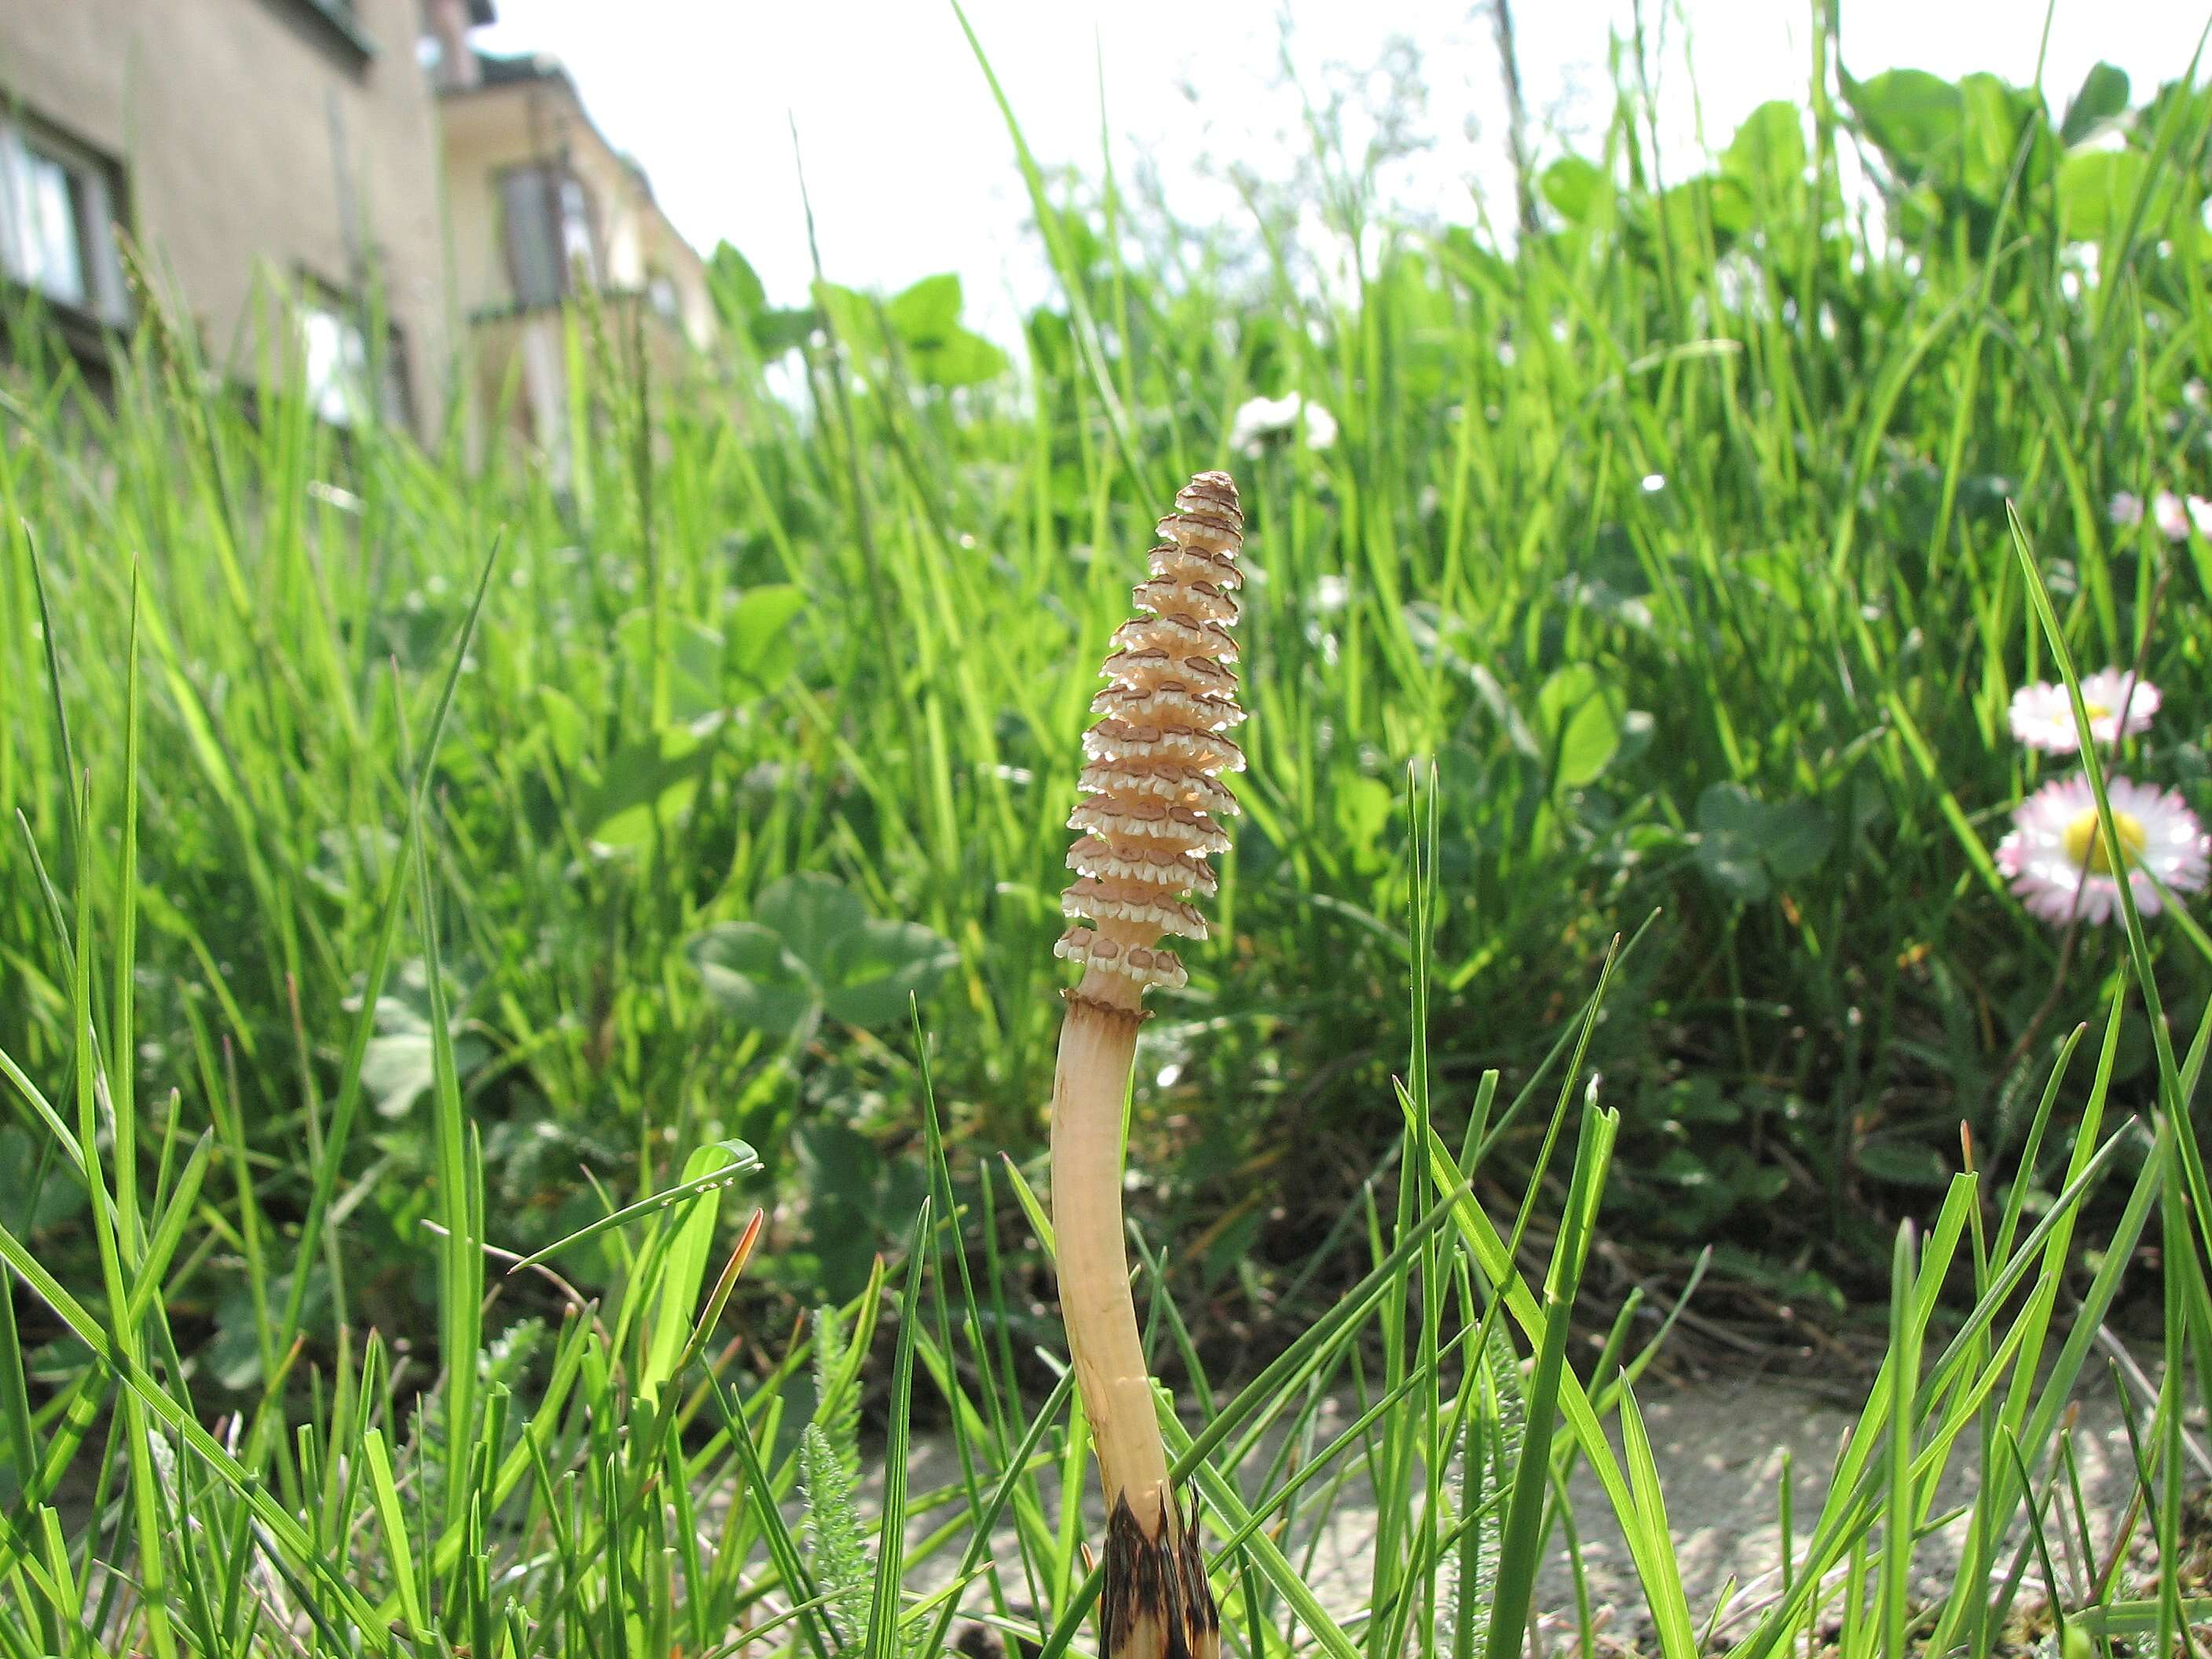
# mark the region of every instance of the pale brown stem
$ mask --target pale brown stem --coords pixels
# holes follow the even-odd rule
[[[1242,518],[1233,483],[1223,473],[1200,473],[1178,495],[1132,597],[1142,615],[1115,630],[1091,711],[1104,717],[1085,732],[1082,793],[1068,827],[1084,830],[1066,860],[1079,878],[1062,896],[1063,914],[1074,923],[1055,944],[1054,954],[1084,965],[1084,978],[1067,1000],[1054,1091],[1051,1195],[1063,1316],[1080,1398],[1091,1424],[1108,1515],[1099,1609],[1106,1659],[1218,1659],[1218,1623],[1194,1518],[1178,1512],[1130,1285],[1121,1203],[1123,1114],[1146,986],[1182,987],[1186,970],[1163,936],[1204,939],[1206,925],[1190,899],[1216,890],[1206,857],[1228,847],[1218,817],[1236,808],[1219,776],[1243,764],[1229,730],[1244,718],[1235,700],[1234,640]]]
[[[1168,1467],[1129,1284],[1122,1216],[1122,1111],[1141,1014],[1135,1004],[1140,989],[1123,975],[1092,969],[1068,999],[1059,1053],[1053,1100],[1051,1196],[1062,1310],[1079,1389],[1091,1425],[1108,1510],[1122,1498],[1147,1536],[1179,1523],[1168,1496]]]

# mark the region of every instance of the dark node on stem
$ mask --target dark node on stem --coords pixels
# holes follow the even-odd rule
[[[1105,1659],[1218,1659],[1219,1625],[1197,1534],[1195,1502],[1176,1527],[1164,1510],[1157,1534],[1148,1537],[1130,1509],[1125,1495],[1117,1495],[1109,1522],[1101,1601]]]
[[[1093,997],[1084,995],[1077,988],[1066,988],[1060,991],[1060,995],[1070,1007],[1080,1010],[1109,1022],[1122,1022],[1133,1026],[1139,1025],[1153,1018],[1152,1010],[1124,1008]]]

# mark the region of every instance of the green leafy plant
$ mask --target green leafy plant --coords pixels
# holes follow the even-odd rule
[[[957,961],[949,944],[924,925],[871,919],[862,899],[832,877],[803,874],[782,878],[764,889],[755,903],[753,921],[716,924],[693,936],[686,949],[711,999],[733,1018],[774,1037],[804,1046],[823,1018],[865,1029],[882,1028],[903,1018],[911,998],[926,996]]]
[[[1833,821],[1816,805],[1804,799],[1769,805],[1758,799],[1739,785],[1718,782],[1703,792],[1697,801],[1698,863],[1701,872],[1717,890],[1742,903],[1766,899],[1778,884],[1790,884],[1814,872],[1835,840]]]
[[[210,1138],[175,1326],[179,1362],[276,1414],[368,1325],[434,1371],[447,1315],[425,1239],[476,1200],[521,1255],[675,1183],[702,1146],[749,1141],[775,1221],[737,1303],[776,1326],[896,1255],[927,1173],[909,1110],[921,1061],[899,1036],[908,992],[924,999],[948,1139],[1037,1173],[1053,1066],[1067,756],[1086,717],[1091,646],[1125,617],[1108,550],[1145,544],[1144,502],[1203,467],[1243,466],[1257,578],[1244,592],[1255,763],[1218,902],[1224,940],[1146,1026],[1128,1119],[1150,1147],[1126,1200],[1150,1236],[1200,1242],[1165,1258],[1206,1365],[1286,1344],[1360,1274],[1363,1204],[1397,1179],[1389,1081],[1408,1047],[1405,761],[1433,757],[1439,775],[1433,1040],[1446,1075],[1536,1078],[1615,936],[1664,920],[1614,977],[1590,1052],[1623,1115],[1607,1216],[1629,1257],[1662,1274],[1716,1245],[1714,1275],[1851,1309],[1881,1300],[1898,1222],[1965,1173],[1961,1122],[1986,1170],[2020,1149],[2057,1046],[2105,1018],[2121,935],[2086,937],[2067,965],[1994,865],[1996,817],[2032,781],[2003,725],[2012,690],[2049,672],[2004,516],[2016,502],[2068,645],[2084,663],[2143,662],[2172,697],[2139,764],[2206,810],[2206,538],[2159,527],[2157,494],[2212,495],[2212,417],[2201,404],[2206,94],[2094,70],[2077,89],[1869,75],[1821,27],[1803,94],[1757,109],[1697,167],[1657,169],[1638,66],[1570,153],[1540,157],[1526,232],[1407,216],[1319,105],[1312,153],[1254,157],[1250,215],[1194,222],[1107,169],[1024,167],[1024,88],[1000,88],[1051,289],[1021,322],[1024,376],[974,350],[971,300],[938,274],[874,295],[833,283],[773,298],[733,249],[714,261],[722,337],[701,361],[646,381],[580,304],[564,340],[580,431],[569,477],[370,422],[341,436],[280,381],[238,396],[149,284],[143,327],[98,398],[38,307],[9,290],[0,550],[0,787],[12,817],[0,893],[0,1048],[69,1115],[78,1048],[74,895],[135,908],[93,933],[129,960],[129,1024],[102,1027],[116,1180],[149,1202]],[[0,1097],[1,1192],[27,1184],[38,1255],[74,1287],[104,1273],[94,1196],[12,1077]],[[966,1183],[938,1222],[1006,1265],[1008,1341],[1034,1346],[1042,1247]],[[609,1233],[492,1298],[492,1326],[616,1293],[636,1241]],[[779,883],[826,872],[868,924],[842,949],[797,948],[761,909]],[[2212,957],[2185,927],[2158,923],[2145,943],[2182,1028],[2212,997]],[[1339,422],[1334,442],[1233,447],[1237,409],[1295,392]],[[2114,1117],[2157,1107],[2156,1044],[2128,1023],[2108,1085]],[[79,1374],[89,1349],[33,1310],[34,1392]],[[430,744],[432,720],[495,538],[498,570]],[[1504,1191],[1528,1178],[1541,1139],[1509,1127],[1489,1165]],[[1340,236],[1357,282],[1307,281],[1310,234]],[[95,1012],[124,1002],[112,962],[91,983]],[[2100,1189],[2087,1223],[2109,1231],[2125,1199]]]

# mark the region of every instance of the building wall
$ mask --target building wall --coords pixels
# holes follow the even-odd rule
[[[357,27],[376,49],[367,58],[344,43],[306,0],[0,0],[0,94],[33,116],[121,162],[131,230],[173,286],[170,300],[198,323],[211,359],[245,377],[254,374],[260,349],[252,332],[256,286],[270,272],[289,283],[307,275],[343,294],[356,290],[359,251],[375,256],[389,315],[402,333],[413,413],[427,432],[443,415],[448,340],[435,97],[416,59],[421,0],[352,0]]]
[[[641,289],[653,273],[665,275],[675,285],[683,330],[694,345],[707,345],[714,330],[714,313],[703,262],[667,221],[647,188],[589,122],[563,82],[549,79],[482,86],[444,99],[445,185],[452,225],[455,293],[462,316],[510,305],[515,300],[505,250],[499,178],[508,168],[537,161],[564,160],[582,182],[593,204],[602,259],[601,285],[617,293]]]
[[[499,413],[511,434],[538,444],[558,471],[565,467],[567,392],[562,313],[551,307],[510,316],[518,301],[506,248],[501,178],[511,167],[560,161],[579,179],[591,201],[599,258],[599,285],[614,309],[638,303],[653,276],[665,276],[674,287],[679,333],[653,327],[646,331],[664,379],[682,368],[684,349],[708,345],[716,324],[704,263],[671,224],[642,182],[592,125],[565,79],[549,75],[449,92],[442,100],[445,185],[457,310],[471,336],[468,447],[479,459],[486,453]]]

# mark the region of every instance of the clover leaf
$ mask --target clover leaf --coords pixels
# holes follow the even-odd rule
[[[1826,857],[1835,830],[1831,817],[1810,801],[1795,800],[1776,805],[1763,803],[1740,785],[1730,782],[1711,785],[1700,794],[1695,811],[1698,835],[1697,857],[1701,872],[1715,887],[1743,904],[1767,898],[1776,880],[1788,881],[1808,874]]]
[[[375,1004],[376,1034],[364,1047],[360,1081],[380,1115],[401,1117],[433,1086],[434,1044],[427,963],[418,958],[404,964]],[[463,1081],[491,1057],[490,1047],[482,1037],[470,1033],[458,1011],[467,1000],[468,989],[448,973],[447,997],[454,1067]]]
[[[738,1021],[774,1037],[806,1039],[824,1016],[843,1024],[870,1030],[893,1024],[906,1012],[908,996],[926,996],[957,960],[951,943],[923,925],[870,918],[861,897],[832,877],[812,873],[785,877],[764,889],[755,902],[753,921],[717,924],[694,936],[687,950],[710,998]]]
[[[710,997],[744,1024],[776,1036],[787,1036],[812,1016],[820,997],[803,963],[786,948],[775,931],[755,923],[734,922],[708,927],[691,940],[689,952]]]

